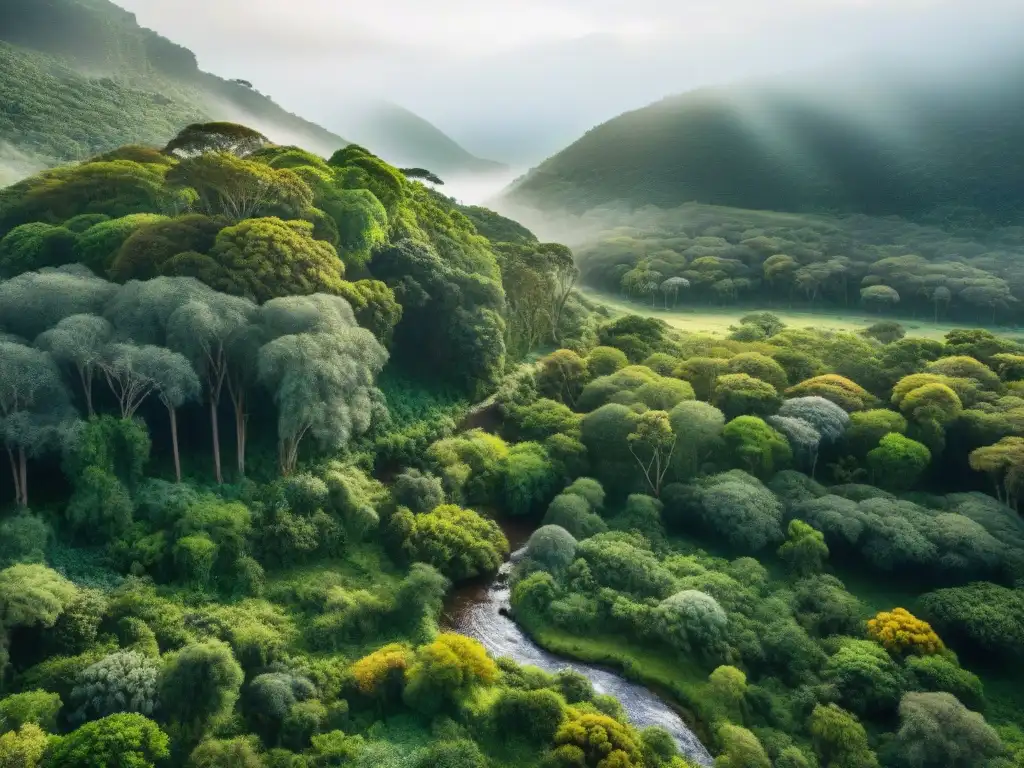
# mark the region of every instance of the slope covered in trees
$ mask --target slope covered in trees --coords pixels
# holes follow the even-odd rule
[[[801,215],[690,204],[667,210],[650,207],[630,212],[615,207],[598,209],[575,219],[569,240],[576,252],[583,284],[646,306],[691,311],[701,307],[796,308],[842,312],[857,308],[897,321],[926,320],[971,324],[1016,326],[1020,321],[1024,287],[1020,267],[1024,253],[1024,232],[1018,227],[966,227],[950,230],[889,217]],[[553,227],[549,222],[539,221],[538,231],[566,231],[564,219]]]
[[[379,155],[395,165],[425,167],[443,176],[468,173],[497,173],[507,168],[501,163],[476,157],[428,120],[397,104],[383,103],[346,105],[336,121],[337,130],[355,142],[370,144]]]
[[[951,218],[1008,224],[1019,219],[1024,203],[1017,180],[1024,162],[1015,133],[1024,113],[1020,57],[1011,62],[926,77],[903,76],[897,67],[867,73],[833,71],[815,81],[793,77],[722,88],[710,88],[672,97],[608,121],[529,173],[506,192],[510,201],[544,210],[561,209],[576,213],[616,201],[631,207],[650,205],[668,208],[691,202],[768,210],[858,213],[940,221]]]
[[[137,24],[134,16],[106,0],[3,0],[0,4],[0,175],[0,183],[8,183],[41,167],[84,158],[130,143],[156,144],[191,122],[214,119],[242,120],[253,123],[276,138],[328,154],[347,143],[341,137],[288,112],[244,82],[224,80],[201,71],[192,52]]]

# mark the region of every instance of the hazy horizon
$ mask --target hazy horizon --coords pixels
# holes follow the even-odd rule
[[[845,59],[898,56],[907,61],[944,58],[950,51],[986,51],[1014,41],[1024,22],[1024,8],[1012,0],[983,0],[966,9],[960,0],[785,0],[769,5],[751,0],[696,1],[636,0],[627,9],[611,0],[500,0],[484,5],[461,0],[382,0],[371,9],[323,0],[292,0],[284,14],[275,1],[117,0],[145,25],[194,50],[203,68],[222,76],[244,78],[288,108],[335,131],[344,131],[345,111],[357,97],[394,101],[432,122],[474,154],[524,170],[562,148],[598,123],[661,98],[697,87],[786,72],[826,67]]]

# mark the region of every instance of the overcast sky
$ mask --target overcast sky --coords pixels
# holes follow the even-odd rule
[[[568,0],[146,0],[114,0],[137,14],[139,22],[196,51],[202,68],[226,77],[243,77],[287,107],[338,131],[343,128],[345,103],[353,93],[365,93],[401,104],[429,119],[476,153],[515,164],[535,163],[597,123],[665,96],[698,86],[776,72],[797,71],[871,51],[872,56],[888,51],[943,53],[949,46],[989,47],[994,39],[1019,40],[1024,28],[1024,0]]]

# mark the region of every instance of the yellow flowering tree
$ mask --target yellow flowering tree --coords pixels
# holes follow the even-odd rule
[[[890,611],[882,611],[867,622],[868,636],[894,654],[910,653],[921,655],[929,655],[939,653],[944,650],[944,644],[929,624],[913,615],[904,608],[897,607]]]
[[[388,690],[401,685],[404,674],[413,659],[412,651],[406,644],[394,643],[385,646],[355,662],[351,669],[357,687],[361,693],[370,696],[385,696]]]

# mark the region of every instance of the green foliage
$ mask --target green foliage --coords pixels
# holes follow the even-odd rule
[[[856,717],[834,704],[820,705],[815,706],[810,718],[809,728],[813,738],[815,750],[824,764],[837,766],[837,768],[877,768],[878,764],[877,758],[870,748],[866,731]]]
[[[946,766],[956,768],[978,765],[1002,752],[1002,745],[996,731],[988,725],[980,714],[970,711],[950,693],[908,693],[900,703],[901,725],[894,742],[894,750],[901,765],[912,766]]]
[[[56,572],[43,565],[35,564],[17,564],[0,571],[0,627],[6,628],[39,626],[52,628],[60,615],[77,597],[78,589],[72,583]]]
[[[416,517],[406,546],[414,559],[431,564],[448,577],[457,580],[472,578],[481,575],[495,572],[509,551],[508,542],[496,523],[482,517],[472,510],[462,509],[455,505],[443,505],[430,512]]]
[[[727,448],[739,464],[752,474],[762,477],[767,477],[777,470],[784,468],[793,454],[786,439],[778,432],[756,416],[740,416],[727,423],[722,432],[722,437]]]
[[[715,760],[715,768],[771,768],[771,762],[758,739],[752,732],[742,727],[731,724],[724,724],[718,731],[718,738],[722,745],[722,752]]]
[[[777,411],[782,401],[773,385],[744,373],[735,373],[718,377],[712,395],[712,403],[730,419],[745,415],[758,416],[767,416]]]
[[[0,521],[0,569],[19,563],[41,563],[52,535],[51,529],[41,517],[25,509]]]
[[[105,765],[122,765],[128,768],[151,768],[169,756],[169,738],[155,723],[138,714],[116,714],[84,725],[72,733],[57,740],[48,752],[47,761],[50,765],[72,768],[92,768]]]
[[[72,693],[71,702],[76,708],[73,717],[74,721],[81,722],[102,718],[120,712],[135,712],[152,718],[158,707],[157,691],[159,670],[159,663],[135,651],[126,651],[112,654],[85,669],[79,677],[78,683]]]
[[[27,724],[35,725],[48,732],[53,732],[56,728],[57,718],[62,706],[60,695],[40,690],[33,690],[8,696],[0,701],[0,732],[17,731]]]
[[[237,698],[243,679],[243,674],[228,645],[218,641],[210,641],[186,646],[170,658],[165,664],[159,679],[159,696],[162,716],[179,728],[186,739],[197,741],[216,718],[227,714]]]
[[[788,566],[792,574],[798,577],[806,577],[822,571],[829,554],[828,548],[825,542],[823,534],[800,520],[792,520],[789,524],[787,541],[779,548],[778,555]]]
[[[898,491],[911,489],[931,462],[931,453],[927,447],[898,433],[889,433],[881,439],[879,446],[868,453],[867,461],[875,478],[882,486]]]

